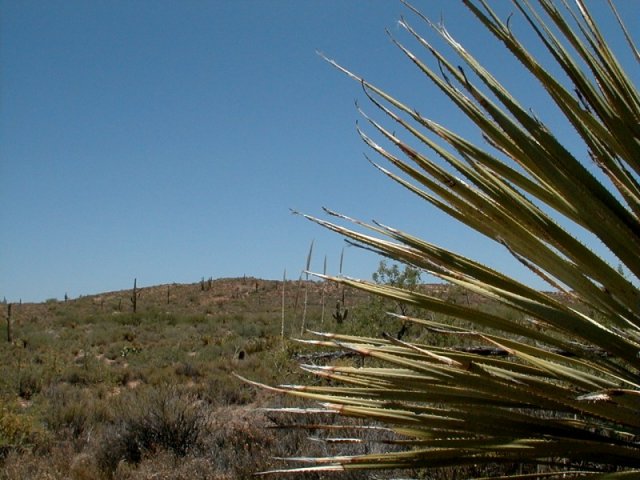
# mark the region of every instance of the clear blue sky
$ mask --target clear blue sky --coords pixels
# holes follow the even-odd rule
[[[470,135],[459,116],[387,40],[385,27],[418,50],[395,24],[406,10],[396,1],[293,0],[253,1],[0,0],[0,299],[34,301],[130,288],[135,276],[140,286],[246,275],[278,279],[286,267],[289,278],[298,278],[311,240],[316,239],[312,269],[320,271],[326,254],[329,273],[336,273],[343,239],[289,213],[289,207],[317,215],[323,205],[365,220],[373,219],[402,228],[530,280],[503,250],[478,238],[382,177],[362,157],[366,149],[355,132],[355,99],[364,101],[360,87],[323,62],[315,53],[317,49],[410,101],[421,111]],[[442,13],[447,28],[519,92],[529,94],[529,87],[502,51],[454,0],[416,2],[425,13],[437,20]],[[380,259],[348,248],[343,273],[369,279]],[[620,4],[632,30],[637,31],[638,3],[631,1]],[[541,117],[555,117],[531,96],[531,105]],[[497,2],[505,17],[512,8],[509,2]],[[517,16],[511,22],[517,32],[525,23]]]

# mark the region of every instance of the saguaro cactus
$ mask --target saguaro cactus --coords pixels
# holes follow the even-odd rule
[[[8,343],[12,343],[11,319],[12,309],[12,304],[8,302],[7,307],[7,339]]]
[[[342,300],[338,300],[336,304],[335,310],[332,314],[333,318],[337,321],[336,322],[340,324],[344,322],[345,321],[348,315],[348,309],[344,308],[344,304]]]
[[[134,278],[134,283],[132,293],[130,300],[132,304],[133,313],[135,314],[137,311],[137,301],[140,296],[140,293],[137,288],[137,280],[138,279]]]
[[[285,320],[285,298],[286,276],[286,268],[283,273],[282,288],[282,298],[281,321],[281,339],[283,347],[284,349],[284,342]]]

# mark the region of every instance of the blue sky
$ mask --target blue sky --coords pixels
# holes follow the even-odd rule
[[[286,267],[289,278],[298,278],[311,241],[316,240],[312,268],[320,272],[326,254],[329,273],[337,273],[343,239],[289,213],[290,208],[317,215],[323,205],[364,220],[375,218],[471,256],[529,281],[533,281],[505,252],[453,222],[382,177],[363,159],[366,148],[356,135],[354,99],[364,102],[361,89],[319,58],[316,49],[408,100],[421,111],[469,136],[476,134],[388,41],[385,28],[415,47],[398,29],[396,19],[409,13],[396,1],[290,0],[257,1],[78,0],[16,1],[0,0],[0,299],[34,301],[130,288],[135,276],[140,286],[244,275],[278,279]],[[531,93],[534,89],[457,1],[432,0],[417,3],[428,16],[439,19],[518,93],[529,95],[536,113],[554,123],[555,116]],[[351,248],[345,252],[344,274],[369,279],[380,259]],[[637,26],[637,3],[624,1],[620,6],[632,30]],[[505,18],[511,9],[509,2],[497,2]],[[559,132],[571,141],[571,130],[558,123]],[[521,18],[513,18],[516,31],[524,26]]]

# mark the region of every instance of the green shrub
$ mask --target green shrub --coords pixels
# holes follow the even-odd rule
[[[110,376],[109,372],[101,365],[91,360],[87,360],[87,364],[85,366],[77,365],[71,366],[64,370],[59,380],[75,386],[86,386],[99,384],[107,380]]]
[[[5,457],[12,450],[42,446],[48,438],[46,432],[39,426],[32,416],[14,411],[5,405],[0,407],[0,460]]]

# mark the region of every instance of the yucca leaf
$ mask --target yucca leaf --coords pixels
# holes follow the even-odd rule
[[[548,127],[441,24],[435,24],[411,5],[403,2],[436,39],[431,40],[403,17],[398,31],[418,46],[423,58],[388,31],[391,41],[413,66],[480,130],[486,144],[479,145],[424,116],[398,97],[327,58],[328,62],[359,84],[378,119],[358,105],[363,120],[356,128],[365,145],[386,164],[367,158],[383,174],[438,209],[490,239],[547,283],[554,292],[541,292],[470,258],[379,222],[366,223],[326,209],[331,221],[304,214],[308,219],[347,238],[349,243],[414,267],[501,307],[495,311],[452,303],[428,293],[348,278],[342,274],[342,257],[339,277],[318,277],[429,312],[428,319],[417,315],[398,317],[429,331],[429,340],[460,340],[465,346],[447,348],[418,341],[313,332],[319,339],[301,341],[307,345],[337,349],[372,359],[367,366],[302,365],[321,382],[312,386],[288,385],[264,388],[321,403],[321,410],[295,410],[302,415],[319,411],[374,421],[385,428],[349,431],[347,424],[309,423],[324,435],[315,439],[332,445],[372,443],[395,446],[386,453],[290,458],[304,466],[270,472],[275,474],[401,468],[425,468],[519,464],[539,472],[492,476],[512,479],[574,478],[615,479],[640,478],[640,254],[640,94],[584,1],[512,0],[518,15],[566,77],[556,77],[511,30],[486,0],[461,0],[480,25],[488,30],[535,80],[575,130],[589,156],[610,182],[605,183]],[[640,54],[614,6],[609,3],[637,62]],[[597,239],[621,264],[616,269],[592,243]],[[369,439],[356,435],[365,431],[387,435]],[[498,356],[482,354],[482,348],[498,352]],[[446,56],[436,41],[453,53]]]

